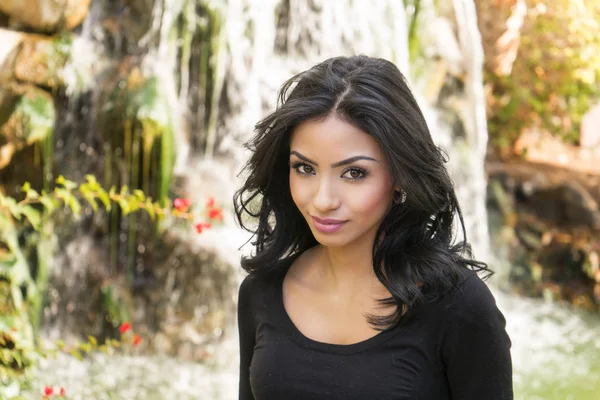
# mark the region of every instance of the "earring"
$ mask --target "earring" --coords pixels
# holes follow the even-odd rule
[[[395,190],[393,196],[393,202],[396,204],[401,204],[405,202],[407,197],[407,195],[405,191],[403,190]],[[401,198],[399,198],[400,196],[401,194]]]

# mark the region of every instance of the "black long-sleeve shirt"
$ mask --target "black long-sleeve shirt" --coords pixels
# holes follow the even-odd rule
[[[296,328],[283,306],[282,286],[283,276],[267,279],[249,276],[241,284],[239,292],[238,318],[240,341],[240,376],[239,399],[274,400],[394,399],[445,400],[513,400],[512,371],[510,351],[511,342],[505,330],[505,320],[486,284],[472,271],[461,279],[460,285],[437,302],[420,306],[406,322],[359,343],[344,345],[322,343],[306,337]]]

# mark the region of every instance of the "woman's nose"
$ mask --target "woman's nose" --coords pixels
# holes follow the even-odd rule
[[[315,208],[321,212],[329,211],[338,208],[340,204],[340,200],[335,187],[332,183],[330,179],[321,179],[318,184],[317,192],[316,192],[313,200],[313,204]]]

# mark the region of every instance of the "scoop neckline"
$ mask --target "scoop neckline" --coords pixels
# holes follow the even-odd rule
[[[352,344],[340,344],[318,341],[310,338],[302,333],[297,327],[289,315],[285,307],[283,300],[283,282],[288,269],[287,267],[276,282],[276,307],[286,333],[296,344],[302,347],[327,353],[340,354],[351,354],[361,352],[385,343],[387,341],[401,329],[401,326],[396,326],[380,332],[369,338]]]

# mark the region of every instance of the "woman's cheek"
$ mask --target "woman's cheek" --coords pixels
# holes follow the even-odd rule
[[[297,207],[301,208],[305,205],[306,201],[307,193],[307,189],[306,185],[303,185],[299,178],[295,176],[290,175],[290,190],[293,200]]]
[[[383,213],[388,207],[391,201],[391,197],[390,192],[391,188],[387,185],[383,183],[377,183],[379,184],[365,186],[361,192],[362,193],[354,193],[349,198],[353,205],[352,208],[361,213]]]

